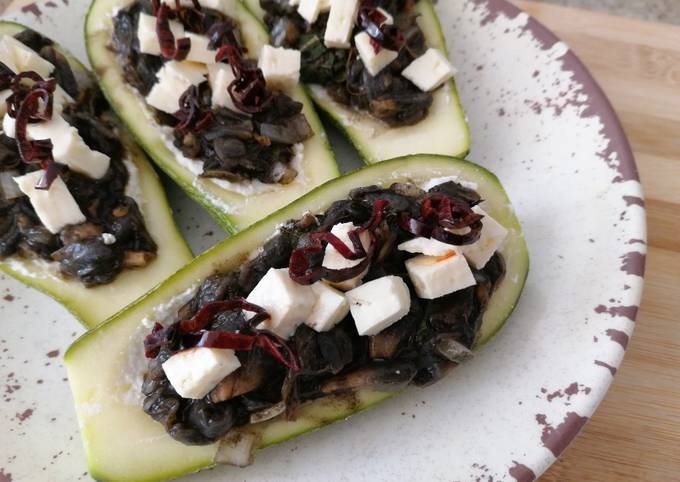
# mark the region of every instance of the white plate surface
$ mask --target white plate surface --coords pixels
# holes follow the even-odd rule
[[[459,69],[459,86],[475,140],[470,158],[494,171],[506,186],[522,223],[530,249],[531,271],[526,290],[507,327],[482,353],[443,382],[427,389],[412,389],[403,396],[342,423],[261,452],[254,466],[246,469],[221,468],[187,478],[194,481],[239,480],[275,481],[378,481],[411,480],[434,481],[528,481],[544,472],[589,418],[605,394],[625,352],[642,291],[646,235],[643,197],[627,142],[605,97],[573,54],[539,24],[502,0],[457,0],[438,3],[453,61]],[[88,478],[62,356],[69,344],[84,330],[58,303],[0,274],[0,423],[0,481],[74,481]],[[81,35],[86,2],[60,0],[12,16],[60,42],[80,58],[85,59]],[[224,237],[210,219],[172,185],[168,187],[178,221],[196,253]],[[345,171],[360,165],[349,146],[332,135]]]

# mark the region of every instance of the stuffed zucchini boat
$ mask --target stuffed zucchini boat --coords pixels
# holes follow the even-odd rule
[[[520,296],[528,271],[528,256],[520,225],[497,178],[482,168],[465,161],[435,156],[416,156],[387,161],[333,180],[209,251],[117,317],[76,341],[64,356],[92,476],[103,481],[155,481],[178,477],[222,462],[242,466],[251,462],[253,450],[278,443],[348,416],[394,395],[409,385],[426,385],[438,380],[491,339],[507,320]]]
[[[2,126],[0,133],[0,270],[57,299],[88,327],[97,325],[157,285],[191,260],[192,255],[175,226],[167,200],[159,180],[142,152],[120,126],[93,79],[79,62],[53,42],[34,31],[14,23],[0,22],[0,86]]]
[[[430,0],[242,0],[267,25],[274,46],[300,50],[302,59],[301,81],[306,84],[314,101],[337,125],[353,143],[368,164],[401,156],[423,153],[465,157],[470,149],[470,134],[453,77],[456,71],[447,58],[446,42],[436,13]]]
[[[85,28],[88,54],[103,91],[128,128],[156,163],[195,200],[204,206],[228,232],[238,231],[298,198],[313,188],[338,175],[338,169],[324,131],[308,97],[297,81],[299,58],[282,56],[282,52],[267,45],[267,35],[262,26],[243,5],[235,0],[168,1],[146,0],[95,0],[90,7]]]

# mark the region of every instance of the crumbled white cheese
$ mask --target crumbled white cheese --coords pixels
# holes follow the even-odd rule
[[[361,32],[355,36],[355,45],[362,61],[367,71],[373,76],[377,75],[398,57],[398,52],[381,47],[377,54],[370,37],[367,32]]]
[[[493,255],[502,245],[508,234],[508,230],[478,206],[474,206],[473,211],[484,216],[482,220],[482,228],[479,240],[472,244],[461,247],[463,253],[471,265],[477,269],[481,269],[486,265]]]
[[[317,332],[323,332],[331,330],[334,326],[345,318],[349,312],[349,304],[343,293],[331,287],[323,282],[317,282],[311,286],[313,291],[316,296],[316,302],[311,312],[308,316],[305,323]]]
[[[44,226],[53,234],[59,233],[65,226],[83,223],[86,219],[66,185],[60,177],[56,178],[47,190],[40,190],[35,187],[43,175],[43,171],[39,170],[14,178],[22,192],[27,195],[37,215]]]
[[[431,92],[439,87],[455,75],[456,70],[446,56],[439,50],[431,47],[426,53],[412,62],[401,74],[422,90],[426,92]]]
[[[198,85],[206,80],[207,68],[203,65],[191,62],[187,62],[169,61],[164,64],[157,74],[157,82],[152,88],[146,98],[146,102],[153,107],[166,113],[173,114],[179,110],[179,100],[183,93],[192,85]]]
[[[116,243],[117,242],[117,238],[113,234],[109,233],[104,233],[101,235],[102,239],[102,240],[105,245],[112,245]]]
[[[200,399],[204,397],[222,380],[241,366],[234,350],[199,347],[182,351],[172,356],[161,365],[168,379],[175,390],[181,397],[188,399]]]
[[[350,305],[350,310],[358,332],[360,336],[371,336],[379,333],[404,317],[409,312],[411,299],[408,287],[404,281],[398,276],[385,276],[364,284],[346,293],[347,299]]]
[[[327,48],[347,49],[351,47],[350,39],[354,28],[360,4],[359,0],[333,0],[331,4],[329,17],[324,36],[324,42]]]
[[[255,287],[247,297],[247,301],[263,308],[268,312],[271,318],[258,326],[269,330],[284,338],[288,338],[294,333],[298,326],[306,320],[316,302],[316,296],[311,287],[298,284],[291,279],[287,269],[277,269],[271,268]],[[245,315],[249,318],[255,315],[248,311]]]
[[[459,250],[452,247],[448,254],[440,257],[421,255],[410,259],[405,262],[409,276],[419,297],[425,299],[435,299],[476,284],[473,274],[465,258]]]
[[[262,71],[268,85],[285,87],[289,87],[298,84],[300,78],[301,60],[301,53],[299,50],[282,48],[276,48],[266,44],[261,50],[258,62],[258,66]]]

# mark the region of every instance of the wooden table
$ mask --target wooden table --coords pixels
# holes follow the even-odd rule
[[[574,443],[542,479],[546,481],[680,481],[680,27],[649,23],[529,1],[515,2],[552,29],[575,50],[607,92],[622,120],[633,146],[646,192],[649,223],[649,247],[645,293],[634,336],[622,367],[618,372],[611,390],[597,412]],[[0,0],[0,10],[25,6],[30,0]]]

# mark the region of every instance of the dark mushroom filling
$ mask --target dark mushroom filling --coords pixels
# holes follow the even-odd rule
[[[176,114],[169,114],[153,108],[157,120],[161,125],[173,128],[174,145],[188,158],[203,163],[202,176],[234,182],[257,180],[267,184],[290,184],[299,175],[293,164],[297,154],[296,145],[312,137],[314,133],[303,113],[303,105],[280,90],[267,86],[256,61],[245,57],[247,53],[242,41],[236,21],[215,10],[205,8],[181,7],[177,10],[167,9],[163,11],[175,16],[175,20],[182,23],[185,31],[208,36],[219,60],[228,62],[236,74],[236,81],[229,86],[229,93],[238,110],[212,105],[212,86],[208,80],[187,90],[178,104]],[[158,17],[159,11],[153,1],[141,0],[119,11],[114,18],[114,29],[111,47],[118,53],[121,60],[125,80],[143,96],[147,96],[156,82],[156,75],[167,61],[178,58],[159,56],[142,53],[137,33],[141,13]]]
[[[401,75],[402,71],[427,50],[425,36],[416,21],[414,6],[417,0],[384,0],[364,1],[353,35],[363,30],[362,17],[365,8],[382,8],[394,17],[394,33],[399,36],[399,44],[390,46],[399,53],[398,58],[375,76],[371,75],[365,67],[354,45],[348,49],[337,49],[327,48],[324,42],[324,35],[329,16],[327,12],[321,14],[316,22],[311,25],[297,13],[297,6],[291,6],[288,0],[259,0],[266,13],[265,22],[271,34],[272,43],[276,46],[298,49],[302,52],[301,80],[305,83],[324,86],[328,94],[337,102],[366,112],[393,127],[398,127],[416,124],[426,117],[433,102],[433,93],[424,92]],[[365,21],[371,22],[369,14]]]
[[[77,129],[78,133],[89,147],[110,157],[110,166],[103,178],[96,180],[57,164],[58,172],[87,220],[83,224],[65,226],[57,235],[50,232],[41,222],[27,197],[19,190],[13,178],[42,169],[40,164],[22,162],[17,140],[0,134],[0,259],[15,255],[29,259],[41,259],[58,262],[62,274],[66,277],[78,278],[87,287],[111,283],[123,269],[142,267],[156,256],[157,247],[146,228],[143,217],[135,200],[124,193],[130,177],[124,162],[125,150],[119,140],[113,123],[109,118],[108,105],[96,85],[82,76],[76,77],[65,57],[56,49],[50,40],[31,30],[26,30],[14,36],[56,67],[54,77],[62,88],[75,99],[75,103],[67,104],[61,114],[68,123]],[[3,75],[14,76],[5,66],[1,65]]]
[[[146,354],[150,360],[142,388],[145,412],[163,425],[172,437],[186,444],[207,444],[218,440],[233,428],[268,419],[283,413],[293,420],[300,404],[327,396],[353,397],[361,389],[393,391],[412,385],[423,386],[437,381],[459,364],[469,359],[490,297],[505,275],[504,259],[497,251],[481,270],[472,268],[475,285],[435,299],[418,298],[404,262],[415,256],[396,248],[399,244],[418,237],[403,219],[408,217],[428,226],[467,223],[470,232],[477,231],[478,218],[465,215],[481,201],[477,193],[454,182],[448,182],[426,192],[413,185],[395,184],[389,188],[369,187],[353,190],[347,199],[335,202],[323,214],[306,216],[283,226],[255,258],[228,272],[218,272],[204,281],[193,298],[177,311],[176,322],[164,327],[158,324],[145,341]],[[243,301],[270,269],[289,268],[291,278],[301,285],[332,277],[347,279],[355,273],[317,270],[323,256],[313,249],[314,239],[321,238],[345,251],[349,260],[353,249],[327,235],[333,226],[351,221],[369,234],[374,241],[366,253],[370,263],[363,284],[388,276],[400,277],[409,288],[410,308],[407,314],[387,328],[372,336],[361,336],[350,313],[329,331],[319,332],[302,323],[287,341],[257,326],[270,316],[261,308]],[[163,363],[178,353],[194,347],[230,348],[235,350],[241,366],[226,377],[201,399],[182,398],[164,373]],[[431,212],[432,199],[448,199]],[[307,263],[294,265],[303,256]],[[245,315],[249,311],[257,314],[252,319]],[[473,244],[475,235],[463,242]]]

